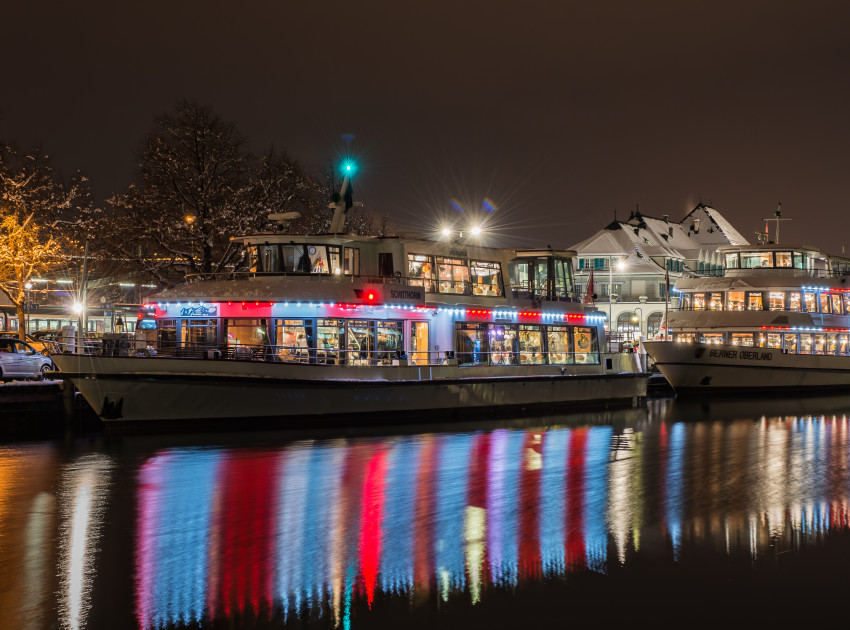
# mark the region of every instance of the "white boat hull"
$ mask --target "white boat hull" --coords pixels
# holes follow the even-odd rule
[[[637,355],[613,355],[611,365],[584,365],[560,366],[460,367],[456,366],[370,366],[366,367],[287,364],[247,361],[57,355],[53,358],[59,369],[69,377],[102,420],[112,424],[159,421],[174,422],[226,419],[317,418],[337,416],[390,417],[402,423],[410,416],[441,412],[526,408],[551,408],[562,405],[597,406],[635,404],[646,396],[647,377],[634,362]]]
[[[774,391],[837,390],[846,389],[850,392],[850,356],[787,354],[778,349],[695,343],[677,343],[666,341],[644,342],[647,353],[676,392],[715,392],[724,391],[740,393]]]

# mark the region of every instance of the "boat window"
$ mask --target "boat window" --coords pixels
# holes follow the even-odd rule
[[[683,294],[681,299],[680,310],[690,310],[691,298],[690,294]]]
[[[760,292],[748,292],[747,297],[747,310],[763,310],[763,294]]]
[[[410,347],[411,353],[410,357],[412,365],[427,365],[429,362],[429,323],[424,321],[419,322],[411,322],[411,342]]]
[[[826,333],[826,354],[834,355],[838,353],[838,337],[837,333]]]
[[[850,349],[848,346],[848,342],[850,342],[850,335],[841,332],[838,336],[838,350],[839,354],[843,355],[847,355]]]
[[[531,296],[531,288],[529,272],[529,262],[525,260],[519,261],[512,261],[510,265],[511,283],[514,295],[520,298],[526,298]]]
[[[808,255],[798,252],[793,252],[793,267],[797,269],[808,269]]]
[[[834,293],[836,294],[830,294],[831,304],[831,309],[833,313],[838,314],[842,314],[842,299],[840,294]]]
[[[298,319],[277,319],[275,329],[276,337],[276,355],[283,361],[307,362],[309,358],[309,349],[311,345],[307,340],[312,337],[310,326],[310,320]]]
[[[709,303],[709,310],[716,311],[723,310],[723,304],[722,293],[711,293]]]
[[[327,251],[327,247],[323,245],[307,245],[307,252],[309,256],[310,264],[310,273],[325,274],[330,273]]]
[[[377,359],[378,363],[388,365],[401,354],[403,347],[402,322],[398,321],[376,321],[377,333]]]
[[[183,321],[182,330],[182,337],[181,341],[183,346],[213,346],[217,344],[216,325],[216,320],[198,319],[189,319]]]
[[[337,246],[327,246],[328,258],[328,272],[338,276],[342,273],[341,248]]]
[[[469,285],[469,270],[464,259],[437,257],[436,261],[438,272],[439,284],[438,293],[461,294],[468,293]]]
[[[816,312],[818,311],[816,294],[812,292],[804,292],[805,303],[805,307],[807,312]]]
[[[240,318],[225,319],[225,335],[228,347],[244,346],[259,347],[268,344],[267,319]]]
[[[553,259],[554,271],[554,294],[552,298],[557,300],[570,298],[573,291],[570,261],[556,258]]]
[[[338,319],[318,319],[316,323],[316,337],[317,343],[316,358],[317,362],[335,364],[339,359],[339,353],[343,346],[344,332],[344,320]]]
[[[411,286],[423,286],[426,292],[432,293],[436,292],[436,277],[434,273],[434,263],[430,256],[418,254],[408,254],[408,274]]]
[[[814,354],[824,354],[825,350],[825,334],[821,333],[814,334]]]
[[[843,294],[843,300],[844,312],[850,314],[850,292],[848,292]]]
[[[595,330],[589,327],[574,327],[575,354],[575,363],[598,363],[596,336]]]
[[[566,326],[548,326],[547,331],[548,363],[552,364],[564,364],[573,363],[573,356],[570,341],[570,328]]]
[[[277,247],[276,245],[266,245],[260,247],[261,271],[266,272],[275,272],[279,271],[279,267]]]
[[[674,333],[674,339],[676,342],[689,343],[693,343],[695,339],[694,333]]]
[[[769,300],[769,310],[785,310],[785,292],[768,292]]]
[[[772,252],[743,252],[740,254],[741,258],[741,268],[749,268],[772,267],[773,265]]]
[[[375,349],[375,332],[371,322],[367,320],[347,320],[346,324],[346,347],[347,353],[346,362],[351,365],[369,365],[373,357],[372,353]]]
[[[471,260],[470,265],[472,292],[475,295],[490,296],[503,296],[501,267],[500,262]]]
[[[159,320],[157,333],[158,345],[158,349],[173,348],[177,347],[177,331],[176,320]]]
[[[789,310],[794,311],[800,311],[802,307],[801,306],[801,292],[788,292],[789,306]]]
[[[819,295],[820,299],[820,309],[822,313],[831,313],[830,302],[830,295],[823,293]]]
[[[726,267],[729,269],[739,268],[739,256],[737,252],[735,253],[727,253],[725,259],[726,257]]]
[[[723,333],[703,333],[700,337],[700,343],[711,344],[722,344],[724,340],[724,336]]]
[[[345,247],[344,250],[344,260],[343,273],[346,275],[351,275],[360,276],[360,252],[359,248]]]
[[[812,350],[812,334],[808,333],[801,333],[799,336],[799,353],[804,354],[811,354]]]
[[[538,364],[545,363],[543,351],[543,340],[540,326],[532,325],[519,325],[518,344],[519,358],[520,364]]]
[[[472,323],[464,323],[456,323],[456,357],[459,365],[472,364],[484,364],[488,363],[489,351],[487,328],[486,324]]]
[[[693,296],[693,310],[706,310],[706,303],[705,294],[701,293],[694,293]]]
[[[770,348],[781,349],[782,337],[781,333],[767,333],[766,347]]]
[[[549,293],[549,280],[548,259],[538,259],[534,264],[533,292],[535,297],[539,299],[545,299]]]
[[[732,345],[736,345],[750,347],[754,346],[753,333],[732,333],[731,338]]]
[[[798,345],[797,342],[797,334],[785,333],[784,336],[785,352],[792,354],[796,354]]]
[[[517,332],[515,326],[507,325],[495,325],[491,324],[488,327],[490,354],[490,363],[496,365],[511,365],[516,364],[516,352],[515,352]]]
[[[784,268],[788,268],[792,267],[792,256],[791,252],[775,252],[776,267]]]
[[[744,310],[745,293],[742,291],[731,291],[727,293],[727,310],[741,311]]]
[[[378,252],[378,266],[379,276],[384,277],[392,277],[395,271],[393,258],[393,254],[390,252]]]

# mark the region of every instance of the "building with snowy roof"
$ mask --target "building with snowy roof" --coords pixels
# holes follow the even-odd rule
[[[588,238],[570,247],[577,252],[575,273],[578,290],[587,295],[596,295],[595,304],[609,316],[609,330],[618,334],[611,337],[623,343],[633,343],[641,336],[652,338],[659,333],[669,289],[682,274],[719,275],[723,273],[723,263],[716,251],[718,247],[729,245],[748,245],[748,241],[713,207],[700,203],[679,222],[670,221],[669,215],[659,218],[645,216],[636,210],[624,221],[614,221]]]

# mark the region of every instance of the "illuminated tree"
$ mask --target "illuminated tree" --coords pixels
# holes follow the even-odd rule
[[[10,144],[0,144],[0,289],[16,307],[21,338],[26,335],[23,324],[25,316],[26,284],[31,277],[65,266],[69,250],[74,244],[73,231],[61,228],[78,209],[78,202],[88,202],[86,179],[77,175],[67,187],[57,181],[48,157],[39,150],[23,153]]]

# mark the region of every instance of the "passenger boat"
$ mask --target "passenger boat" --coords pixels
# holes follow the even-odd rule
[[[668,313],[663,334],[667,339],[645,342],[645,350],[677,393],[716,392],[752,393],[850,389],[850,259],[822,254],[817,248],[774,244],[719,247],[718,252],[725,260],[725,273],[719,277],[682,277],[673,290],[679,294],[679,308]]]
[[[105,338],[101,354],[57,353],[53,358],[64,378],[69,378],[102,419],[109,423],[208,421],[220,419],[328,419],[404,421],[415,416],[445,419],[448,415],[587,406],[636,405],[645,397],[647,378],[637,355],[605,352],[604,315],[575,295],[570,251],[505,249],[481,246],[468,236],[443,240],[414,237],[380,237],[345,234],[297,235],[288,233],[289,214],[276,216],[278,230],[230,239],[245,254],[246,268],[189,278],[185,283],[150,298],[151,338]],[[342,226],[337,206],[333,225]]]

